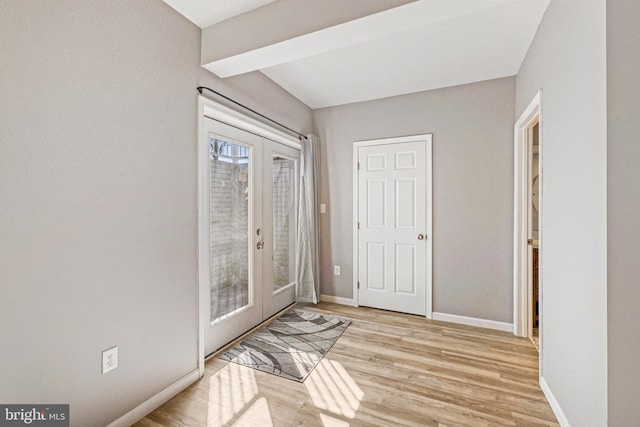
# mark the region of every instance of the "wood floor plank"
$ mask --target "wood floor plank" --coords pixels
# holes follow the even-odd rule
[[[557,421],[538,384],[538,354],[530,340],[518,338],[509,333],[430,320],[417,316],[366,308],[357,308],[321,302],[315,306],[304,306],[299,308],[320,313],[352,318],[351,324],[303,384],[214,358],[206,362],[204,378],[181,393],[137,423],[137,427],[205,426],[209,427],[238,426],[311,426],[334,427],[357,426],[432,426],[436,427],[479,426],[558,426]]]

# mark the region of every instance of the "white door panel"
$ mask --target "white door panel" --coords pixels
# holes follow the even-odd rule
[[[409,178],[407,179],[397,179],[396,181],[395,215],[396,221],[396,228],[403,228],[416,229],[416,203],[417,199],[416,188],[416,178]]]
[[[402,142],[358,147],[358,217],[359,227],[357,232],[358,252],[358,304],[367,306],[422,315],[426,315],[427,261],[427,247],[428,243],[427,228],[427,141],[424,137]]]
[[[404,244],[395,244],[395,263],[396,267],[395,282],[395,293],[416,296],[417,291],[416,274],[417,269],[416,260],[416,245]]]
[[[367,188],[366,217],[366,223],[368,228],[386,228],[386,194],[387,184],[386,180],[377,180],[371,179],[366,182]]]
[[[386,259],[386,244],[383,242],[366,242],[366,255],[367,263],[363,282],[369,291],[386,291],[387,278],[385,273]]]

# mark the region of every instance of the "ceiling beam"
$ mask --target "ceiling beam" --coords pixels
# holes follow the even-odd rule
[[[350,0],[280,0],[205,29],[202,34],[202,66],[222,78],[277,66],[419,28],[425,27],[507,4],[518,2],[513,0],[461,0],[457,1],[443,0]]]
[[[201,64],[220,77],[236,75],[279,64],[336,48],[345,44],[351,44],[362,40],[362,36],[349,30],[353,21],[417,1],[413,0],[280,0],[203,29],[202,33]],[[373,25],[360,23],[359,27]]]

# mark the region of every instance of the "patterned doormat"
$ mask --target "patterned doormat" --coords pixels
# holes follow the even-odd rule
[[[284,314],[267,325],[259,329],[239,344],[222,354],[219,358],[293,380],[302,383],[329,350],[351,322],[347,319],[307,312],[293,310]]]

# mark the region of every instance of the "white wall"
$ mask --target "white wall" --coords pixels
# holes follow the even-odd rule
[[[543,179],[541,223],[542,241],[541,253],[542,331],[542,373],[571,426],[604,426],[607,422],[607,268],[606,113],[605,0],[552,0],[517,77],[516,94],[516,118],[521,114],[538,90],[542,89],[542,175]]]
[[[640,263],[638,259],[638,243],[640,239],[640,227],[637,222],[640,217],[640,170],[638,166],[640,125],[638,118],[640,111],[640,54],[640,3],[636,0],[609,0],[607,4],[607,57],[608,125],[607,154],[608,262],[608,384],[609,397],[608,416],[609,426],[627,426],[640,425],[640,406],[638,402],[640,378],[637,359],[640,352],[640,288],[637,281],[640,276]]]
[[[104,426],[197,367],[197,278],[196,167],[197,85],[211,86],[302,132],[312,132],[311,111],[258,72],[222,82],[200,68],[200,30],[160,0],[69,1],[0,0],[0,199],[3,207],[0,216],[0,337],[0,403],[70,403],[72,426]],[[101,376],[101,351],[119,345],[119,368]]]
[[[352,298],[352,149],[354,141],[416,134],[433,133],[433,261],[434,311],[506,322],[512,322],[513,159],[514,77],[323,109],[313,111],[322,144],[320,201],[327,204],[327,214],[320,214],[321,250],[321,281],[323,294]],[[333,276],[333,265],[342,265],[341,276]]]

